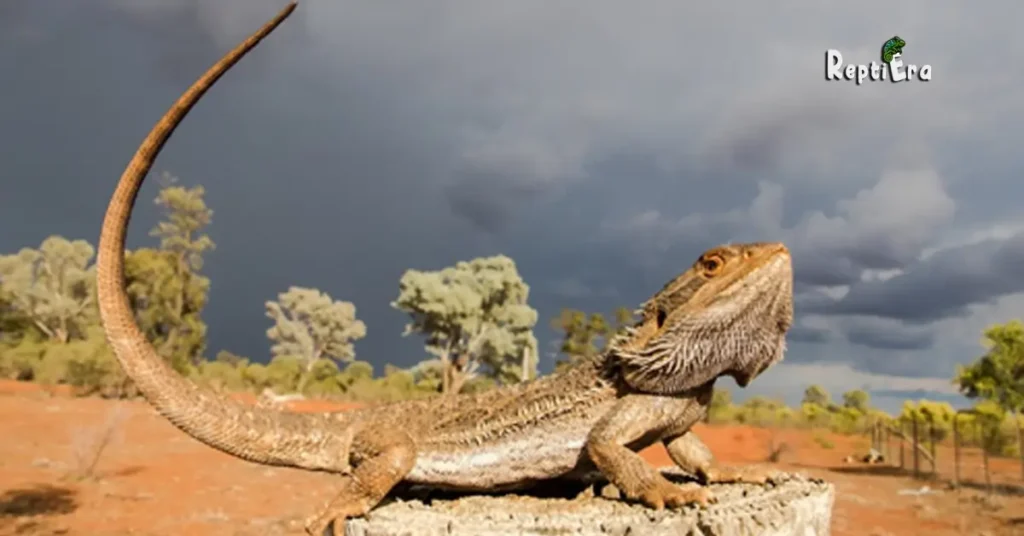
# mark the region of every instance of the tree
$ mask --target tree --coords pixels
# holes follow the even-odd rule
[[[582,311],[570,309],[563,309],[558,317],[552,321],[552,326],[563,333],[560,351],[568,359],[556,361],[556,371],[574,362],[591,357],[599,352],[598,339],[606,337],[610,333],[611,329],[603,315],[599,313],[588,314]]]
[[[727,407],[732,405],[732,401],[731,390],[715,388],[713,392],[712,400],[709,407],[718,409]]]
[[[11,293],[5,289],[0,278],[0,348],[13,346],[19,343],[28,333],[32,328],[32,324],[28,317],[21,311],[17,307],[14,302]]]
[[[483,368],[483,372],[503,383],[510,383],[534,377],[536,373],[537,342],[532,330],[537,321],[537,312],[527,304],[529,288],[521,278],[512,259],[502,255],[459,262],[454,266],[435,271],[406,270],[399,281],[399,297],[390,305],[409,314],[411,320],[405,327],[404,336],[416,333],[426,336],[425,349],[440,360],[443,372],[440,390],[444,393],[456,393]]]
[[[635,323],[635,316],[633,310],[626,307],[618,307],[613,313],[615,318],[614,322],[613,333],[617,334]],[[606,347],[608,341],[606,339]]]
[[[800,415],[805,422],[812,426],[823,426],[829,424],[832,420],[832,414],[826,408],[817,403],[809,402],[803,402],[800,407]]]
[[[285,292],[278,294],[278,302],[266,301],[266,314],[275,324],[267,330],[267,336],[273,343],[270,351],[275,358],[292,358],[300,361],[302,370],[296,390],[301,393],[321,360],[325,359],[348,363],[355,358],[354,342],[366,336],[366,325],[356,318],[356,307],[350,302],[333,300],[330,296],[316,289],[292,286]]]
[[[200,186],[189,188],[174,185],[178,179],[165,172],[162,177],[163,186],[154,201],[163,210],[164,218],[150,231],[150,235],[160,239],[160,249],[142,248],[130,253],[126,259],[126,277],[129,294],[133,300],[139,321],[147,335],[157,346],[159,353],[169,359],[174,367],[183,372],[188,365],[199,365],[205,350],[206,326],[200,315],[207,301],[210,281],[199,273],[203,265],[203,254],[216,247],[211,238],[201,231],[212,222],[212,212],[204,202],[205,189]]]
[[[1019,321],[1012,321],[1005,324],[992,326],[985,330],[982,344],[987,348],[987,352],[968,367],[959,366],[954,381],[965,396],[993,401],[1006,411],[1019,412],[1024,406],[1024,325]]]
[[[558,317],[552,321],[552,327],[558,331],[562,332],[562,342],[560,346],[560,352],[566,355],[567,359],[556,361],[555,368],[559,370],[570,364],[593,356],[607,348],[609,342],[614,334],[618,333],[633,322],[633,313],[628,308],[620,307],[614,311],[614,325],[610,325],[602,313],[594,313],[588,314],[582,311],[571,309],[563,309]]]
[[[755,396],[746,400],[740,407],[737,417],[741,422],[750,423],[758,426],[762,426],[772,423],[776,420],[776,413],[785,406],[782,401],[761,396]]]
[[[863,414],[867,414],[869,410],[870,396],[865,390],[852,390],[842,394],[843,407],[857,411]]]
[[[923,436],[929,433],[937,441],[942,441],[951,433],[956,411],[948,402],[927,400],[923,399],[915,402],[909,400],[905,401],[899,419],[908,423],[917,421],[919,426],[919,433]]]
[[[206,325],[200,315],[207,301],[210,282],[208,278],[198,276],[188,271],[182,271],[179,258],[175,253],[151,248],[141,248],[127,253],[125,261],[125,275],[127,290],[140,328],[157,349],[158,354],[163,357],[179,372],[186,373],[190,366],[198,365],[205,348]]]
[[[1022,475],[1024,472],[1024,433],[1019,416],[1024,407],[1024,324],[1015,320],[1002,325],[998,324],[985,329],[982,343],[987,352],[968,367],[958,366],[954,382],[959,386],[961,393],[970,398],[990,401],[1012,415],[1017,427],[1018,445],[1020,450]]]
[[[160,249],[175,253],[183,268],[199,271],[203,264],[203,253],[216,247],[210,236],[202,233],[203,229],[211,223],[213,211],[204,202],[205,189],[201,186],[186,188],[174,185],[179,179],[165,172],[160,179],[163,185],[154,202],[162,208],[166,219],[159,222],[150,232],[150,236],[160,237]]]
[[[729,390],[722,388],[714,388],[713,395],[706,415],[705,422],[727,422],[733,415],[732,395]]]
[[[241,366],[248,363],[248,359],[226,350],[220,350],[215,357],[214,362],[223,363],[232,366]]]
[[[812,404],[823,408],[828,407],[831,402],[831,398],[828,392],[822,387],[818,385],[810,385],[804,392],[802,404]]]
[[[50,236],[41,243],[39,249],[24,248],[16,254],[0,256],[0,290],[6,301],[4,307],[10,315],[20,315],[50,341],[62,344],[68,343],[72,338],[83,338],[87,326],[96,321],[94,269],[90,263],[95,253],[93,246],[84,240],[69,240],[59,236]]]

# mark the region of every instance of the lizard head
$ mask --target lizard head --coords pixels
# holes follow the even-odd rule
[[[612,341],[611,354],[620,366],[625,382],[635,389],[662,394],[682,391],[700,386],[722,375],[732,376],[740,386],[744,386],[770,366],[783,358],[786,334],[792,323],[792,269],[789,250],[782,243],[751,243],[716,247],[703,253],[690,268],[667,284],[642,306],[640,322]]]

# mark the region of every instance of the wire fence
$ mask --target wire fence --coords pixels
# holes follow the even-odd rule
[[[983,489],[989,492],[998,491],[1017,493],[1024,493],[1024,432],[1018,427],[1016,436],[1017,450],[1021,454],[1019,458],[992,455],[1001,437],[999,425],[980,419],[963,419],[963,415],[973,413],[969,410],[961,410],[955,414],[951,426],[937,426],[930,420],[913,415],[894,420],[873,422],[868,425],[872,451],[863,461],[895,467],[917,479],[947,481],[953,487],[970,487]]]

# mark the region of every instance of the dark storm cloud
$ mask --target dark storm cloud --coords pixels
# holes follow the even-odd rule
[[[952,374],[952,365],[963,356],[948,359],[944,356],[931,355],[924,359],[917,352],[934,348],[935,334],[933,330],[917,327],[899,325],[883,319],[845,319],[829,329],[799,325],[794,326],[787,335],[790,348],[786,358],[787,363],[800,365],[825,363],[834,364],[848,363],[854,370],[883,375],[891,375],[910,378],[925,378]]]
[[[847,328],[844,334],[847,340],[852,344],[872,348],[894,350],[920,350],[932,347],[935,340],[935,333],[925,330],[910,330],[891,325],[883,326],[871,326],[864,325]]]
[[[356,352],[375,363],[410,364],[422,355],[418,340],[399,337],[404,319],[388,307],[404,268],[437,269],[474,256],[505,253],[515,257],[544,323],[564,305],[599,310],[636,305],[705,249],[722,241],[784,239],[792,246],[798,289],[858,283],[862,269],[912,269],[922,249],[935,244],[962,213],[974,219],[1013,216],[1024,190],[1017,178],[1024,169],[1012,140],[1019,138],[1018,72],[1003,70],[1021,51],[1019,3],[991,3],[984,9],[938,10],[928,2],[831,4],[788,10],[751,2],[737,18],[734,7],[674,2],[596,2],[587,9],[549,4],[449,1],[403,4],[306,0],[287,23],[217,85],[175,135],[157,165],[207,189],[217,247],[205,267],[214,284],[207,311],[211,353],[223,347],[258,358],[267,356],[262,303],[291,284],[313,286],[355,303],[370,332]],[[93,239],[112,183],[141,137],[179,92],[213,61],[280,8],[284,0],[109,0],[86,4],[36,0],[0,14],[0,156],[4,185],[0,201],[0,252],[37,244],[50,233]],[[821,54],[835,46],[857,62],[872,58],[891,30],[877,33],[879,12],[890,13],[909,43],[907,58],[936,65],[933,83],[901,86],[823,83]],[[144,244],[156,214],[144,201],[130,231],[132,245]],[[923,162],[898,162],[904,139],[926,144],[932,152]],[[826,352],[873,369],[885,364],[846,352]],[[796,328],[794,338],[811,341],[823,334]],[[157,189],[150,184],[140,197],[151,200]],[[607,222],[634,224],[626,233]]]
[[[209,62],[237,43],[238,37],[246,35],[262,24],[287,3],[283,0],[252,0],[245,2],[210,2],[203,0],[100,0],[104,10],[102,16],[123,21],[123,27],[135,40],[145,40],[156,54],[156,66],[171,84],[196,77],[195,66]],[[309,45],[306,20],[309,9],[298,9],[288,19],[286,32],[283,27],[274,33],[275,47],[261,47],[260,55],[270,58],[269,65],[288,60],[281,52],[294,46]]]
[[[325,81],[300,62],[283,60],[303,57],[301,47],[288,45],[287,33],[297,31],[287,23],[213,89],[179,129],[156,164],[156,170],[171,170],[187,185],[202,183],[215,214],[210,232],[218,247],[209,255],[205,270],[214,282],[205,315],[209,324],[211,354],[224,347],[260,359],[267,354],[262,303],[293,284],[320,288],[336,298],[354,301],[370,335],[356,345],[361,354],[376,363],[406,361],[419,355],[417,340],[400,338],[403,317],[386,305],[396,295],[398,277],[408,267],[440,268],[459,259],[484,253],[450,228],[458,222],[443,208],[443,195],[430,185],[440,183],[442,167],[432,155],[431,129],[413,99],[403,98],[387,80],[368,80],[365,66],[350,69],[351,80]],[[4,195],[0,195],[0,247],[5,251],[38,244],[50,233],[95,241],[109,189],[142,136],[184,87],[228,48],[208,39],[196,47],[196,58],[180,57],[192,67],[168,71],[159,59],[176,53],[121,10],[81,9],[79,24],[51,31],[32,42],[19,41],[19,54],[7,56],[4,102],[0,103],[0,152],[4,152]],[[130,246],[153,243],[145,235],[156,217],[150,201],[157,186],[145,186],[130,231]],[[189,38],[188,17],[172,18],[171,33]],[[40,11],[60,12],[59,3],[38,2]],[[31,60],[30,54],[54,58],[59,64]],[[220,39],[238,41],[252,28]],[[212,32],[194,26],[195,39]],[[422,124],[424,128],[407,129],[404,121]],[[278,53],[279,66],[268,61]]]
[[[483,231],[490,233],[497,233],[505,229],[507,223],[518,215],[525,204],[543,195],[549,184],[528,183],[523,181],[509,180],[507,175],[499,175],[491,171],[478,173],[464,172],[458,174],[458,181],[444,187],[445,196],[453,213],[465,219]]]
[[[798,290],[806,286],[836,286],[847,285],[859,279],[861,270],[851,257],[855,257],[856,255],[843,256],[825,252],[812,248],[808,248],[801,250],[797,249],[794,254],[794,277]]]
[[[799,325],[794,325],[787,334],[787,340],[795,342],[808,343],[822,343],[828,341],[831,335],[829,331],[827,330]]]
[[[821,301],[814,306],[815,312],[823,314],[868,315],[917,322],[927,322],[948,317],[966,315],[968,306],[987,303],[1001,296],[1024,291],[1024,281],[1018,276],[1024,269],[1024,233],[1018,233],[1009,239],[962,246],[943,250],[924,260],[911,266],[903,273],[883,281],[865,281],[851,286],[849,293],[836,303]]]
[[[744,103],[735,110],[722,114],[721,123],[715,126],[708,153],[709,164],[727,169],[730,173],[749,173],[759,176],[787,167],[795,160],[831,153],[849,130],[863,128],[868,123],[876,122],[872,112],[887,106],[871,94],[864,98],[855,98],[841,88],[830,88],[837,91],[821,91],[821,87],[789,87],[782,90],[769,91]],[[879,135],[873,142],[880,148],[895,138],[896,130]],[[837,94],[842,104],[837,107]],[[799,90],[799,95],[788,94]]]

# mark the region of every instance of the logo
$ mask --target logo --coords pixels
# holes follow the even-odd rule
[[[920,66],[903,62],[902,58],[904,49],[907,45],[906,41],[898,36],[893,36],[882,45],[880,57],[881,62],[872,61],[867,64],[843,64],[843,55],[837,49],[828,49],[825,54],[825,80],[830,81],[854,81],[858,86],[866,80],[873,81],[884,81],[888,80],[894,83],[915,80],[925,82],[932,81],[932,67],[928,63]]]

